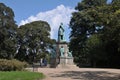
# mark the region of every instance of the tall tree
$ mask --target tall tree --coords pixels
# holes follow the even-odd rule
[[[108,58],[109,56],[109,61],[108,61],[110,66],[113,67],[117,67],[118,68],[119,67],[120,69],[119,65],[120,67],[120,61],[119,63],[120,57],[120,30],[119,32],[120,28],[120,1],[118,0],[113,0],[111,4],[110,5],[110,9],[111,13],[109,15],[109,22],[106,26],[105,31],[102,33],[104,33],[102,38],[103,38],[104,41],[106,45],[106,51],[108,55],[109,53]]]
[[[2,3],[0,3],[0,58],[5,58],[9,59],[14,58],[14,57],[16,50],[16,38],[15,40],[17,25],[15,24],[14,17],[14,13],[11,8],[8,7]]]
[[[22,26],[20,26],[20,28],[18,30],[18,43],[19,41],[18,45],[19,43],[18,49],[18,53],[16,57],[17,58],[21,60],[27,60],[27,62],[29,58],[29,61],[33,61],[32,60],[34,56],[39,56],[43,54],[45,55],[47,53],[48,45],[49,44],[51,43],[50,34],[50,29],[51,31],[49,24],[47,22],[41,21],[36,21],[34,22],[33,22],[26,24]]]
[[[82,58],[80,57],[85,57],[81,55],[84,55],[84,46],[85,48],[86,40],[89,38],[87,37],[95,33],[96,33],[97,29],[96,30],[97,25],[99,27],[101,27],[99,22],[98,24],[98,13],[97,9],[100,7],[105,5],[106,4],[106,0],[82,0],[82,2],[77,4],[79,5],[76,8],[77,11],[78,9],[78,12],[74,12],[72,18],[70,22],[70,28],[72,29],[70,38],[71,38],[70,44],[70,48],[73,52],[73,56],[74,56],[76,60],[75,59],[76,63],[80,64],[78,63],[80,62],[79,59],[81,60]],[[72,47],[73,45],[77,45],[73,47]],[[80,55],[79,57],[77,56]]]
[[[119,0],[113,0],[112,3],[108,4],[107,5],[107,0],[82,0],[82,2],[80,3],[78,3],[78,5],[76,8],[77,12],[74,12],[70,22],[70,28],[72,29],[70,37],[70,48],[73,52],[73,54],[75,61],[78,65],[83,61],[90,62],[88,59],[95,63],[97,62],[102,63],[103,61],[103,64],[96,64],[98,65],[102,65],[102,66],[106,65],[107,66],[112,67],[113,62],[114,63],[113,67],[117,67],[120,65],[119,60],[120,54],[119,56],[120,50],[120,43],[119,45],[120,37],[119,32],[120,24],[119,19],[120,15],[120,11]],[[102,51],[103,52],[99,54],[100,51]],[[100,56],[98,55],[102,55],[105,57]],[[93,63],[92,67],[94,65]],[[72,46],[75,45],[77,46]],[[106,60],[105,58],[106,56]],[[96,35],[98,36],[95,36]],[[115,57],[112,57],[113,56]]]

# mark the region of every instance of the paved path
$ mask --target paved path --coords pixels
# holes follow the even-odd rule
[[[44,73],[46,76],[47,77],[43,80],[120,80],[120,69],[104,69],[90,68],[73,68],[69,69],[55,68],[39,68],[38,71]]]

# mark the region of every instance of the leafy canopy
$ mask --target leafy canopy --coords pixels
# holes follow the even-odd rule
[[[15,24],[14,17],[14,13],[11,8],[8,7],[2,3],[0,3],[0,58],[6,58],[10,59],[14,57],[16,50],[16,41],[15,36],[16,38],[16,33],[17,25]]]
[[[70,23],[71,32],[70,39],[70,47],[71,51],[73,51],[74,60],[76,63],[76,64],[80,66],[82,62],[88,64],[93,67],[101,66],[114,67],[119,67],[120,63],[119,61],[120,53],[120,15],[120,0],[112,0],[112,2],[108,4],[107,1],[108,0],[82,0],[82,2],[78,3],[78,4],[75,9],[78,10],[72,14],[72,17]],[[113,64],[115,65],[112,65]]]

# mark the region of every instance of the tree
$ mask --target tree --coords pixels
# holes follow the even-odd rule
[[[15,24],[14,17],[14,13],[11,8],[8,7],[2,3],[0,3],[0,58],[5,58],[10,59],[14,58],[16,50],[16,39],[15,39],[17,32],[16,34],[17,25]]]
[[[70,28],[72,29],[70,37],[70,48],[72,52],[73,50],[73,55],[76,63],[78,64],[76,65],[80,65],[81,61],[86,61],[87,64],[88,60],[87,59],[93,60],[95,59],[97,61],[89,61],[91,65],[92,63],[93,62],[103,62],[103,64],[96,64],[96,66],[100,66],[100,65],[104,66],[106,62],[108,64],[105,66],[113,67],[117,67],[120,65],[119,60],[120,54],[119,56],[120,50],[120,36],[119,34],[120,24],[119,20],[120,16],[120,6],[119,6],[120,1],[118,0],[113,0],[112,3],[107,4],[107,0],[82,0],[82,2],[80,3],[78,3],[78,5],[76,8],[77,12],[74,12],[70,22]],[[111,64],[116,64],[112,66]],[[75,45],[77,46],[72,46]],[[104,56],[99,56],[102,55]],[[106,56],[106,60],[105,58]],[[112,57],[113,56],[115,57]]]
[[[85,49],[86,53],[85,51],[86,55],[86,59],[87,58],[90,65],[90,66],[97,67],[97,66],[100,67],[104,66],[102,67],[107,66],[109,65],[106,63],[108,59],[107,55],[108,57],[107,53],[106,55],[105,45],[102,41],[101,36],[97,34],[95,34],[91,36],[90,35],[89,39],[86,40],[86,45]],[[105,63],[107,64],[104,64]]]
[[[106,51],[109,55],[108,54],[109,60],[110,61],[108,61],[110,66],[113,67],[115,67],[120,68],[119,65],[120,67],[120,61],[119,63],[120,57],[120,49],[119,51],[120,47],[120,30],[119,32],[120,28],[120,1],[118,0],[113,0],[111,4],[110,3],[111,8],[110,9],[111,13],[109,17],[111,18],[109,21],[109,22],[106,27],[104,33],[103,37],[106,37],[104,38],[103,39],[106,45]]]
[[[18,30],[18,37],[17,35],[18,39],[18,45],[19,43],[18,50],[18,55],[17,53],[16,58],[18,58],[20,60],[25,60],[29,62],[33,61],[33,58],[35,58],[35,56],[43,56],[44,58],[45,54],[49,53],[48,52],[48,44],[51,44],[50,33],[50,29],[51,31],[49,24],[47,22],[43,21],[34,21],[36,22],[32,22],[21,26],[20,27]]]
[[[80,57],[84,57],[84,52],[85,52],[84,48],[86,44],[87,43],[85,43],[88,38],[88,36],[92,35],[92,34],[96,33],[96,31],[100,30],[95,28],[98,27],[96,26],[101,27],[100,24],[99,22],[98,24],[98,11],[97,11],[100,6],[104,6],[106,2],[106,0],[88,0],[90,1],[86,0],[82,0],[82,2],[77,4],[79,5],[76,8],[77,11],[78,9],[78,12],[74,12],[70,22],[70,28],[72,29],[70,37],[71,38],[70,43],[70,49],[73,51],[74,55],[73,53],[74,58],[76,55],[77,59],[77,60],[75,60],[78,65],[80,61],[78,61],[78,60],[83,58]],[[72,47],[73,45],[77,45],[73,47]],[[79,57],[77,56],[80,55]],[[84,58],[82,59],[84,60]]]

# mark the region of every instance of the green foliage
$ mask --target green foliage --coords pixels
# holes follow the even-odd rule
[[[50,27],[48,23],[44,21],[36,21],[34,22],[33,22],[20,26],[20,28],[18,28],[18,33],[17,37],[18,43],[20,47],[19,46],[18,55],[17,53],[16,58],[23,61],[25,60],[29,62],[33,62],[34,58],[36,58],[36,55],[38,59],[38,56],[40,60],[41,57],[46,57],[44,56],[48,53],[47,49],[48,50],[49,43],[50,45],[52,41],[50,38]]]
[[[0,71],[18,71],[25,70],[23,69],[29,65],[25,62],[21,62],[17,60],[14,59],[12,60],[0,59]]]
[[[51,31],[49,24],[47,22],[43,21],[37,21],[26,24],[19,27],[15,24],[14,17],[14,13],[11,8],[8,7],[2,3],[0,3],[0,58],[5,59],[13,59],[15,58],[20,60],[23,61],[33,62],[34,59],[35,61],[36,56],[38,56],[37,59],[39,56],[39,60],[41,57],[45,57],[48,52],[48,48],[51,48],[48,46],[52,45],[52,44],[54,41],[50,39],[50,29]]]
[[[100,63],[101,66],[100,61],[101,63],[106,61],[108,59],[107,56],[105,49],[105,46],[102,41],[100,36],[95,34],[91,36],[90,36],[88,40],[87,38],[86,45],[85,50],[86,48],[85,53],[87,54],[86,59],[87,57],[91,66],[96,67],[96,64],[98,67]]]
[[[73,50],[74,61],[78,64],[76,65],[80,65],[80,63],[88,63],[93,67],[117,67],[117,69],[120,65],[120,62],[118,62],[120,59],[119,60],[120,54],[120,30],[120,10],[120,1],[118,0],[113,0],[112,3],[107,4],[107,0],[82,0],[82,2],[78,3],[78,4],[76,8],[77,12],[74,12],[70,22],[70,28],[72,29],[70,37],[70,48],[72,52]],[[73,46],[74,45],[76,46]]]
[[[7,58],[11,59],[15,57],[14,56],[16,51],[16,44],[17,44],[16,39],[15,36],[16,38],[16,33],[17,25],[15,23],[14,18],[14,14],[11,8],[8,7],[2,3],[0,3],[0,58]]]
[[[32,72],[22,71],[11,71],[9,72],[0,72],[0,80],[40,80],[44,78],[45,76],[41,73]]]

